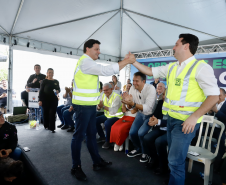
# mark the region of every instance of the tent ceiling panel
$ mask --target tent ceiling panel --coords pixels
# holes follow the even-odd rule
[[[41,41],[69,47],[76,48],[77,48],[93,33],[106,21],[112,17],[113,15],[117,13],[117,11],[114,12],[94,17],[80,21],[75,22],[61,25],[30,32],[19,34],[18,36],[26,38],[30,37],[32,39]]]
[[[18,22],[15,28],[14,33],[22,32],[28,30],[41,27],[59,23],[96,14],[120,8],[120,1],[118,0],[111,1],[101,0],[92,1],[88,0],[51,0],[45,1],[47,0],[29,0],[24,3]]]
[[[221,0],[207,0],[209,1],[201,0],[203,1],[191,0],[184,1],[178,0],[169,0],[171,1],[163,0],[138,0],[140,1],[134,0],[124,0],[124,8],[150,16],[167,21],[178,24],[195,29],[215,35],[223,37],[226,36],[225,29],[226,11],[226,5],[225,1]]]
[[[167,24],[138,15],[132,13],[128,13],[147,33],[153,37],[160,47],[164,48],[166,46],[173,46],[176,42],[177,41],[180,34],[183,33],[188,33],[196,35],[199,38],[200,42],[205,41],[212,40],[216,43],[217,42],[219,43],[224,42],[224,41],[217,39],[208,35],[204,34],[198,32],[183,28],[168,24]]]
[[[0,10],[0,26],[2,26],[9,34],[11,30],[11,28],[12,26],[20,4],[20,0],[5,0],[3,4],[3,0],[1,3]],[[5,32],[3,32],[0,28],[0,33],[4,33],[5,34]]]
[[[124,12],[123,14],[123,26],[122,30],[123,34],[122,39],[122,56],[125,56],[129,51],[133,52],[138,51],[144,51],[152,49],[157,47],[155,43],[153,43],[151,39],[135,24]]]
[[[115,56],[119,56],[120,52],[120,13],[119,13],[115,16],[101,28],[89,39],[95,39],[100,41],[101,42],[100,49],[101,53],[106,53],[109,55]],[[80,47],[83,48],[83,45]]]

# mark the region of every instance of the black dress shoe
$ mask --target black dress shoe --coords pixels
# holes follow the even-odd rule
[[[63,130],[68,129],[70,127],[66,125],[64,125],[64,126],[60,128]]]
[[[60,128],[64,126],[64,124],[61,124],[56,127],[59,128]]]
[[[152,160],[145,165],[146,168],[155,169],[159,166],[159,164],[158,160]]]
[[[107,149],[112,145],[108,142],[105,142],[102,146],[102,148]]]
[[[157,175],[163,175],[169,173],[168,169],[164,169],[158,168],[153,172]]]
[[[74,132],[74,129],[76,128],[72,127],[68,129],[67,132]]]
[[[100,170],[104,168],[109,165],[112,165],[112,162],[106,161],[101,158],[101,162],[98,164],[93,164],[93,170],[96,171]]]
[[[55,131],[53,130],[50,131],[53,133],[55,133]]]
[[[87,180],[87,178],[84,172],[83,172],[81,167],[78,167],[74,169],[71,169],[71,174],[75,176],[78,180],[83,180],[83,181]]]

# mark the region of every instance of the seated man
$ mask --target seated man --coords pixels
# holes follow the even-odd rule
[[[129,133],[129,131],[131,127],[136,115],[137,109],[129,109],[124,105],[126,104],[122,104],[122,111],[124,114],[124,116],[122,118],[115,122],[111,129],[110,142],[111,143],[115,143],[114,150],[115,151],[122,151],[123,149],[123,144],[127,137],[128,137]],[[129,92],[131,85],[127,84],[127,87],[128,93]],[[123,98],[123,95],[122,96]]]
[[[220,121],[226,125],[226,104],[225,99],[226,93],[224,89],[222,88],[220,88],[220,92],[219,99],[218,103],[211,109],[214,113],[215,115],[215,119],[219,120]],[[225,140],[226,136],[225,135],[225,131],[224,131],[221,138],[220,137],[220,142],[218,154],[214,162],[214,169],[215,171],[219,171],[221,164],[221,160],[225,152]],[[214,138],[218,139],[221,130],[222,129],[217,126],[216,126],[213,133],[213,138]],[[191,145],[195,146],[198,138],[199,130],[199,128],[196,133],[196,135],[193,140],[192,139]],[[202,132],[203,136],[205,132],[205,127],[204,127]],[[208,134],[209,135],[211,130],[209,127]]]
[[[146,75],[140,72],[136,72],[134,75],[133,80],[133,85],[130,90],[129,93],[131,96],[128,97],[128,100],[123,100],[123,103],[128,104],[126,105],[133,108],[137,108],[138,110],[136,117],[132,125],[129,134],[131,140],[136,149],[127,154],[128,157],[135,157],[135,156],[143,154],[140,160],[140,162],[146,162],[149,160],[149,156],[144,153],[143,144],[143,139],[144,135],[146,135],[151,128],[148,124],[149,120],[153,113],[153,110],[155,106],[156,96],[156,92],[154,86],[149,84],[146,84]]]
[[[126,86],[125,84],[123,87],[123,92],[128,91],[126,90],[127,88],[127,84],[130,84],[132,85],[130,79],[128,79],[127,82]]]
[[[65,123],[65,120],[63,115],[64,113],[64,111],[68,110],[72,104],[72,98],[73,84],[73,80],[71,84],[72,86],[71,88],[65,87],[65,95],[64,93],[63,98],[67,99],[67,101],[65,105],[61,105],[57,107],[57,113],[59,118],[61,122],[61,124],[56,127],[63,129],[61,130],[68,129],[71,124],[69,123]],[[72,111],[71,111],[70,115],[70,119],[74,112]],[[74,123],[72,126],[74,127]],[[64,114],[67,115],[68,117],[68,114]],[[71,121],[73,122],[72,119]],[[73,108],[71,109],[73,110]]]
[[[1,82],[2,82],[2,87],[0,87],[0,111],[4,114],[6,114],[7,110],[6,112],[7,98],[7,82],[4,78]]]
[[[97,104],[97,109],[99,109],[103,108],[104,110],[104,115],[97,117],[96,118],[96,125],[97,131],[100,137],[97,142],[100,142],[104,140],[105,138],[105,142],[103,146],[101,147],[106,149],[110,147],[110,134],[112,125],[124,115],[122,111],[122,109],[121,96],[114,92],[113,91],[111,84],[107,83],[103,85],[103,91],[104,93],[100,99],[100,102],[98,106]],[[102,128],[100,124],[104,122],[106,134],[106,139]]]
[[[102,109],[98,110],[97,109],[96,116],[96,117],[100,116],[104,114],[104,110]],[[100,88],[99,89],[100,93],[100,97],[102,97],[103,93],[103,84],[100,80]]]
[[[156,96],[157,100],[162,100],[163,98],[162,99],[163,95],[164,91],[165,91],[165,84],[161,82],[160,81],[157,85],[156,92]]]
[[[162,111],[162,107],[165,96],[164,91],[163,94],[163,99],[158,101],[158,103],[153,115],[150,119],[148,124],[150,125],[148,126],[152,126],[152,131],[148,133],[144,136],[144,142],[143,140],[144,146],[144,152],[150,156],[151,160],[148,164],[147,167],[154,168],[156,174],[162,174],[167,172],[168,170],[168,163],[167,156],[168,158],[167,149],[167,117],[169,116],[163,116]]]
[[[14,159],[14,160],[18,160],[20,158],[21,154],[21,149],[18,147],[17,146],[18,139],[17,136],[17,130],[15,126],[16,125],[11,124],[7,122],[6,122],[3,116],[2,112],[0,112],[0,158],[5,158],[10,157]]]
[[[129,82],[126,86],[125,91],[122,92],[126,92],[129,93],[129,91],[132,86],[131,82],[130,84]]]
[[[30,90],[26,85],[26,90],[21,92],[21,95],[22,105],[27,107],[28,109],[28,94],[30,91]]]

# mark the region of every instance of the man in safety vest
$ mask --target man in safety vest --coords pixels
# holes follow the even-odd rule
[[[97,109],[99,109],[103,108],[104,110],[104,115],[102,115],[96,118],[96,123],[97,131],[100,137],[97,141],[97,143],[102,141],[106,141],[105,142],[102,147],[103,148],[108,149],[110,146],[110,134],[112,125],[121,118],[123,117],[122,107],[121,96],[114,92],[113,91],[112,85],[110,83],[106,83],[105,85],[104,83],[103,90],[104,94],[100,98],[100,102],[98,106],[97,105]],[[101,123],[104,123],[105,127],[106,134],[106,138],[101,125]]]
[[[123,68],[128,64],[133,62],[133,55],[129,53],[129,57],[118,63],[106,66],[103,66],[96,63],[95,60],[97,60],[100,53],[100,42],[93,39],[91,39],[85,42],[83,50],[84,54],[77,63],[74,74],[73,90],[72,99],[73,108],[76,112],[75,125],[75,132],[74,132],[71,144],[73,166],[72,167],[71,172],[77,179],[81,180],[85,180],[87,179],[85,174],[82,170],[80,157],[81,153],[81,143],[86,135],[86,141],[87,147],[90,153],[93,163],[93,170],[97,170],[111,164],[111,163],[103,160],[99,155],[96,140],[96,105],[98,105],[100,101],[99,98],[100,94],[99,89],[99,75],[104,76],[110,76],[118,73]]]
[[[167,89],[162,111],[164,115],[168,114],[167,131],[167,136],[169,151],[168,159],[169,163],[170,173],[169,185],[180,185],[184,184],[185,178],[185,161],[189,145],[199,127],[203,115],[209,111],[218,101],[219,90],[213,70],[210,65],[206,64],[203,60],[199,61],[194,57],[198,46],[199,40],[195,35],[189,34],[181,34],[178,40],[173,48],[174,52],[174,57],[179,61],[163,66],[150,68],[135,61],[133,65],[148,76],[152,76],[155,78],[166,78],[167,84]]]

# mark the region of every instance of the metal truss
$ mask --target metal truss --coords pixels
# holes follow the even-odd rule
[[[167,49],[165,50],[150,51],[146,52],[133,53],[137,59],[155,58],[166,57],[172,57],[173,55],[173,50],[171,49]],[[219,43],[221,44],[204,45],[198,46],[198,48],[196,54],[206,54],[215,53],[226,52],[226,43]]]
[[[131,68],[131,64],[128,64],[125,68],[125,84],[127,84],[127,80],[130,79]]]

